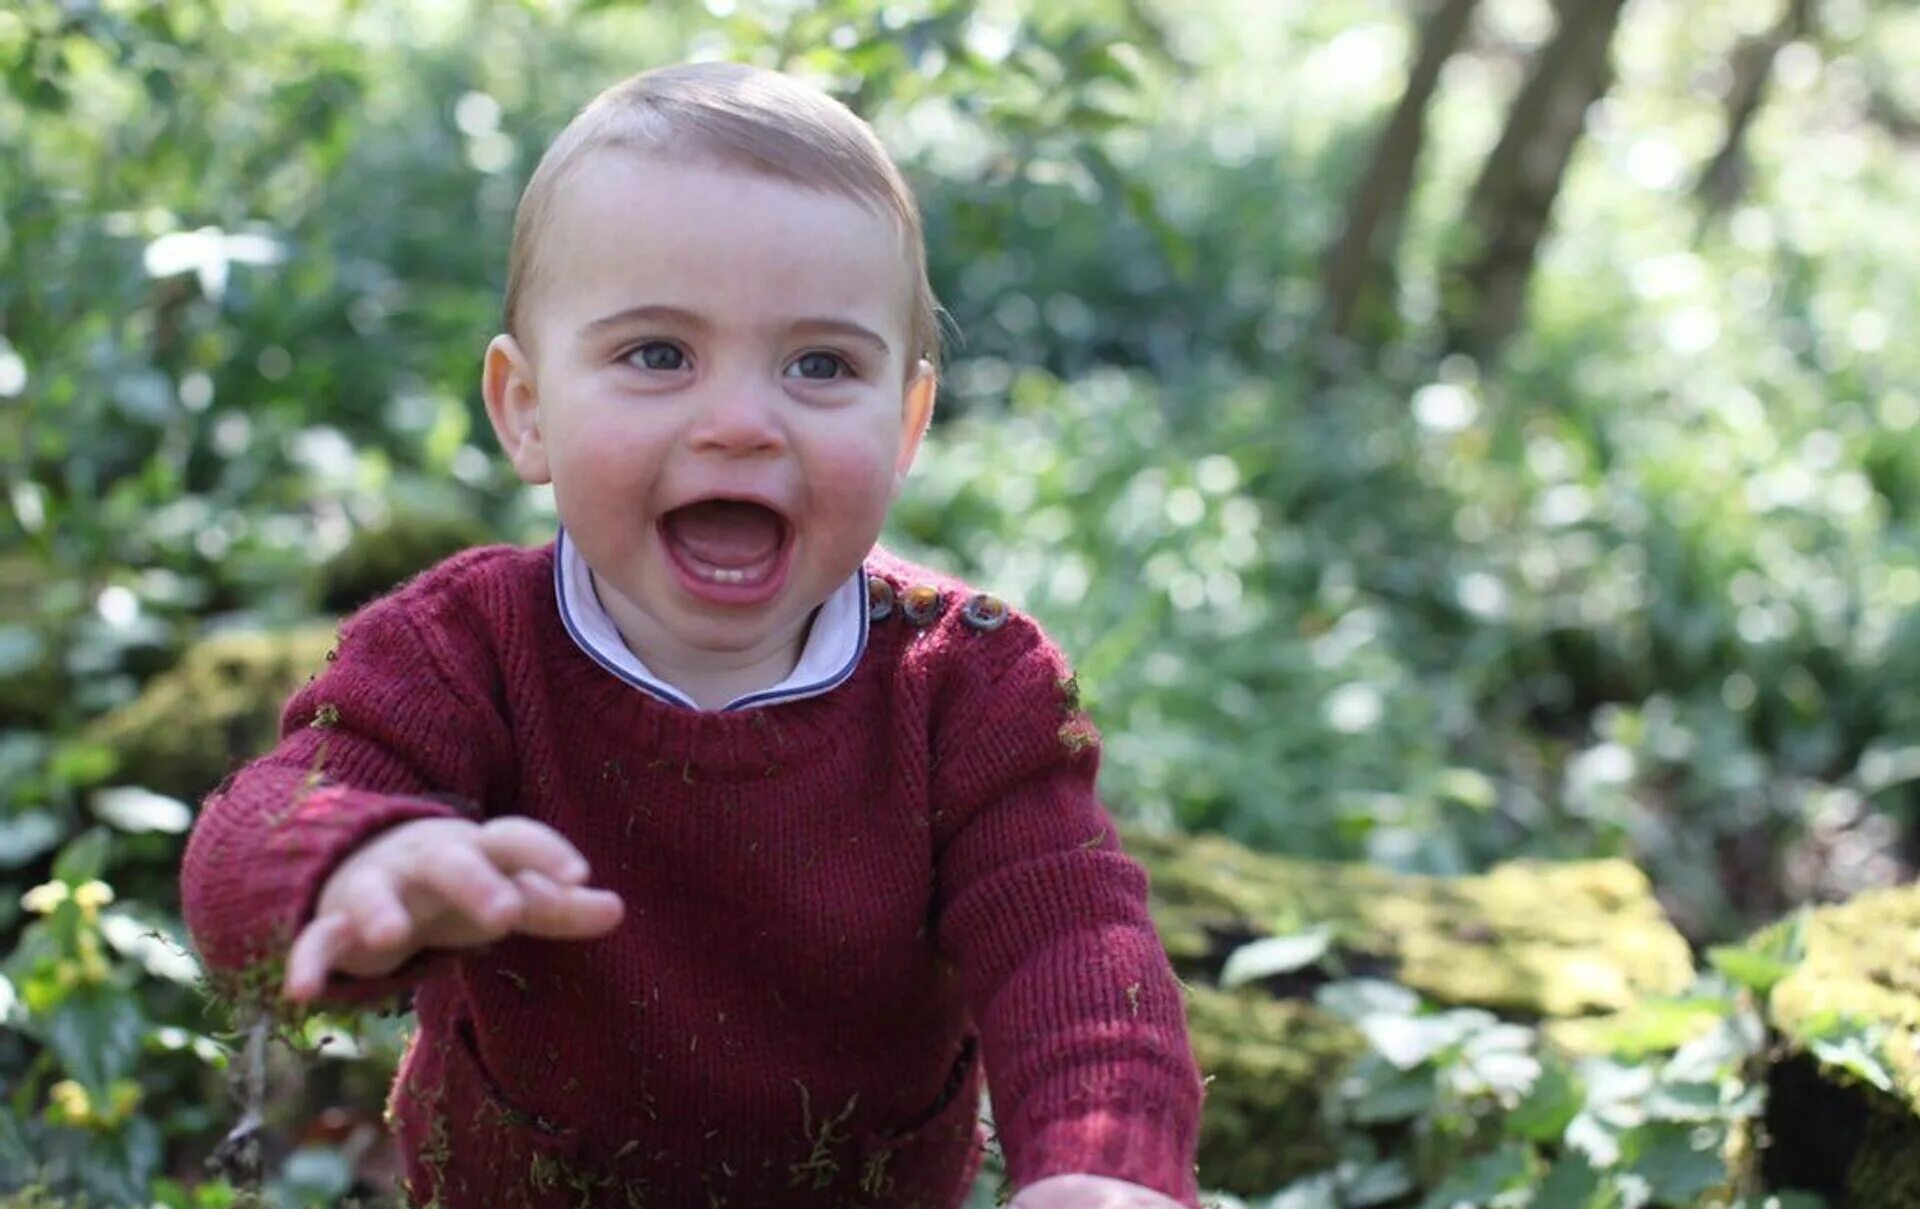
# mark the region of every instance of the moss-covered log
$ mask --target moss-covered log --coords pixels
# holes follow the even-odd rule
[[[1694,977],[1689,949],[1662,914],[1644,875],[1626,862],[1511,863],[1474,877],[1440,878],[1400,875],[1368,866],[1319,863],[1261,854],[1218,836],[1133,837],[1128,842],[1152,873],[1156,914],[1172,957],[1187,970],[1203,969],[1236,944],[1259,935],[1290,933],[1309,926],[1331,926],[1349,964],[1396,980],[1441,1002],[1471,1004],[1529,1017],[1564,1017],[1629,1008],[1645,996],[1678,993]]]
[[[1810,912],[1796,923],[1802,955],[1794,970],[1772,988],[1767,999],[1768,1020],[1784,1041],[1785,1058],[1771,1072],[1764,1173],[1769,1186],[1820,1191],[1837,1204],[1862,1209],[1909,1209],[1920,1204],[1920,885],[1869,893],[1847,903]]]
[[[1398,981],[1441,1003],[1484,1007],[1528,1018],[1574,1021],[1632,1009],[1646,997],[1679,993],[1694,974],[1686,943],[1662,916],[1645,877],[1626,863],[1508,864],[1480,876],[1447,879],[1400,875],[1367,866],[1327,864],[1257,853],[1220,836],[1129,836],[1129,850],[1145,863],[1152,877],[1154,914],[1177,966],[1194,983],[1189,1005],[1196,1054],[1210,1082],[1199,1164],[1210,1185],[1248,1194],[1264,1193],[1334,1161],[1321,1116],[1322,1098],[1362,1044],[1348,1023],[1312,1005],[1311,987],[1325,976],[1286,975],[1233,994],[1208,987],[1230,949],[1257,937],[1329,926],[1340,967]]]

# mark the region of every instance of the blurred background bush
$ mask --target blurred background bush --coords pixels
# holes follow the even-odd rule
[[[687,57],[741,58],[814,77],[873,120],[923,198],[935,286],[955,320],[940,420],[888,538],[905,552],[970,573],[1036,612],[1071,653],[1109,744],[1104,786],[1117,813],[1151,826],[1225,833],[1273,850],[1452,874],[1516,856],[1626,856],[1647,871],[1673,918],[1699,944],[1732,938],[1789,908],[1904,879],[1920,849],[1920,541],[1920,10],[1897,0],[991,0],[600,2],[593,0],[20,0],[0,20],[0,970],[0,1171],[115,1203],[197,1204],[198,1161],[233,1114],[211,1087],[224,1057],[182,946],[173,879],[189,811],[87,730],[210,633],[336,614],[458,543],[549,535],[550,499],[520,487],[491,448],[476,389],[518,190],[549,136],[598,88],[635,69]],[[295,1202],[338,1174],[324,1164],[279,1177]]]

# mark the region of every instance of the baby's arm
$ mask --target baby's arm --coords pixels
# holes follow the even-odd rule
[[[462,589],[459,568],[442,568],[349,619],[337,650],[319,675],[292,698],[282,716],[282,739],[273,751],[243,768],[206,800],[187,847],[182,872],[183,913],[215,983],[230,994],[270,997],[279,987],[294,938],[314,918],[323,888],[349,855],[398,826],[421,820],[475,820],[510,802],[515,780],[513,739],[495,703],[502,697],[496,659],[473,619],[478,611]],[[419,962],[390,978],[336,981],[326,993],[336,999],[374,999],[407,986]]]
[[[1119,850],[1118,836],[1094,792],[1099,737],[1077,707],[1069,671],[1032,624],[1018,617],[996,633],[961,636],[964,669],[948,687],[936,744],[935,802],[938,824],[938,939],[961,973],[980,1033],[997,1128],[1021,1205],[1100,1204],[1119,1187],[1104,1181],[1055,1183],[1047,1177],[1098,1176],[1133,1185],[1144,1199],[1112,1201],[1116,1206],[1198,1202],[1192,1164],[1200,1096],[1179,987],[1147,912],[1145,871]]]

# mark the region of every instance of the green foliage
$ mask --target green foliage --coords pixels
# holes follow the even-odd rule
[[[1328,984],[1318,995],[1322,1005],[1354,1022],[1368,1046],[1325,1102],[1328,1126],[1343,1155],[1337,1166],[1278,1189],[1268,1206],[1383,1206],[1452,1209],[1457,1206],[1573,1207],[1733,1205],[1742,1193],[1736,1151],[1758,1118],[1764,1095],[1752,1079],[1765,1036],[1757,1015],[1731,994],[1716,996],[1716,1027],[1654,1062],[1567,1056],[1544,1041],[1539,1029],[1469,1009],[1436,1010],[1399,986],[1365,981]]]

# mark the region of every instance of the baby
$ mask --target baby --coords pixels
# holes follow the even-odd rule
[[[367,1002],[411,990],[419,1022],[391,1095],[412,1201],[441,1206],[957,1206],[979,1168],[983,1079],[1019,1208],[1192,1206],[1199,1089],[1178,988],[1145,908],[1145,881],[1094,795],[1098,742],[1062,658],[1033,622],[1000,601],[875,548],[934,407],[938,335],[917,204],[870,129],[836,101],[780,75],[717,63],[647,72],[607,90],[564,130],[535,170],[516,216],[503,333],[486,350],[483,392],[494,430],[521,479],[552,484],[562,529],[550,546],[468,550],[353,616],[325,670],[286,706],[281,743],[208,798],[182,868],[185,915],[212,972],[240,982],[269,970],[292,1001]]]

